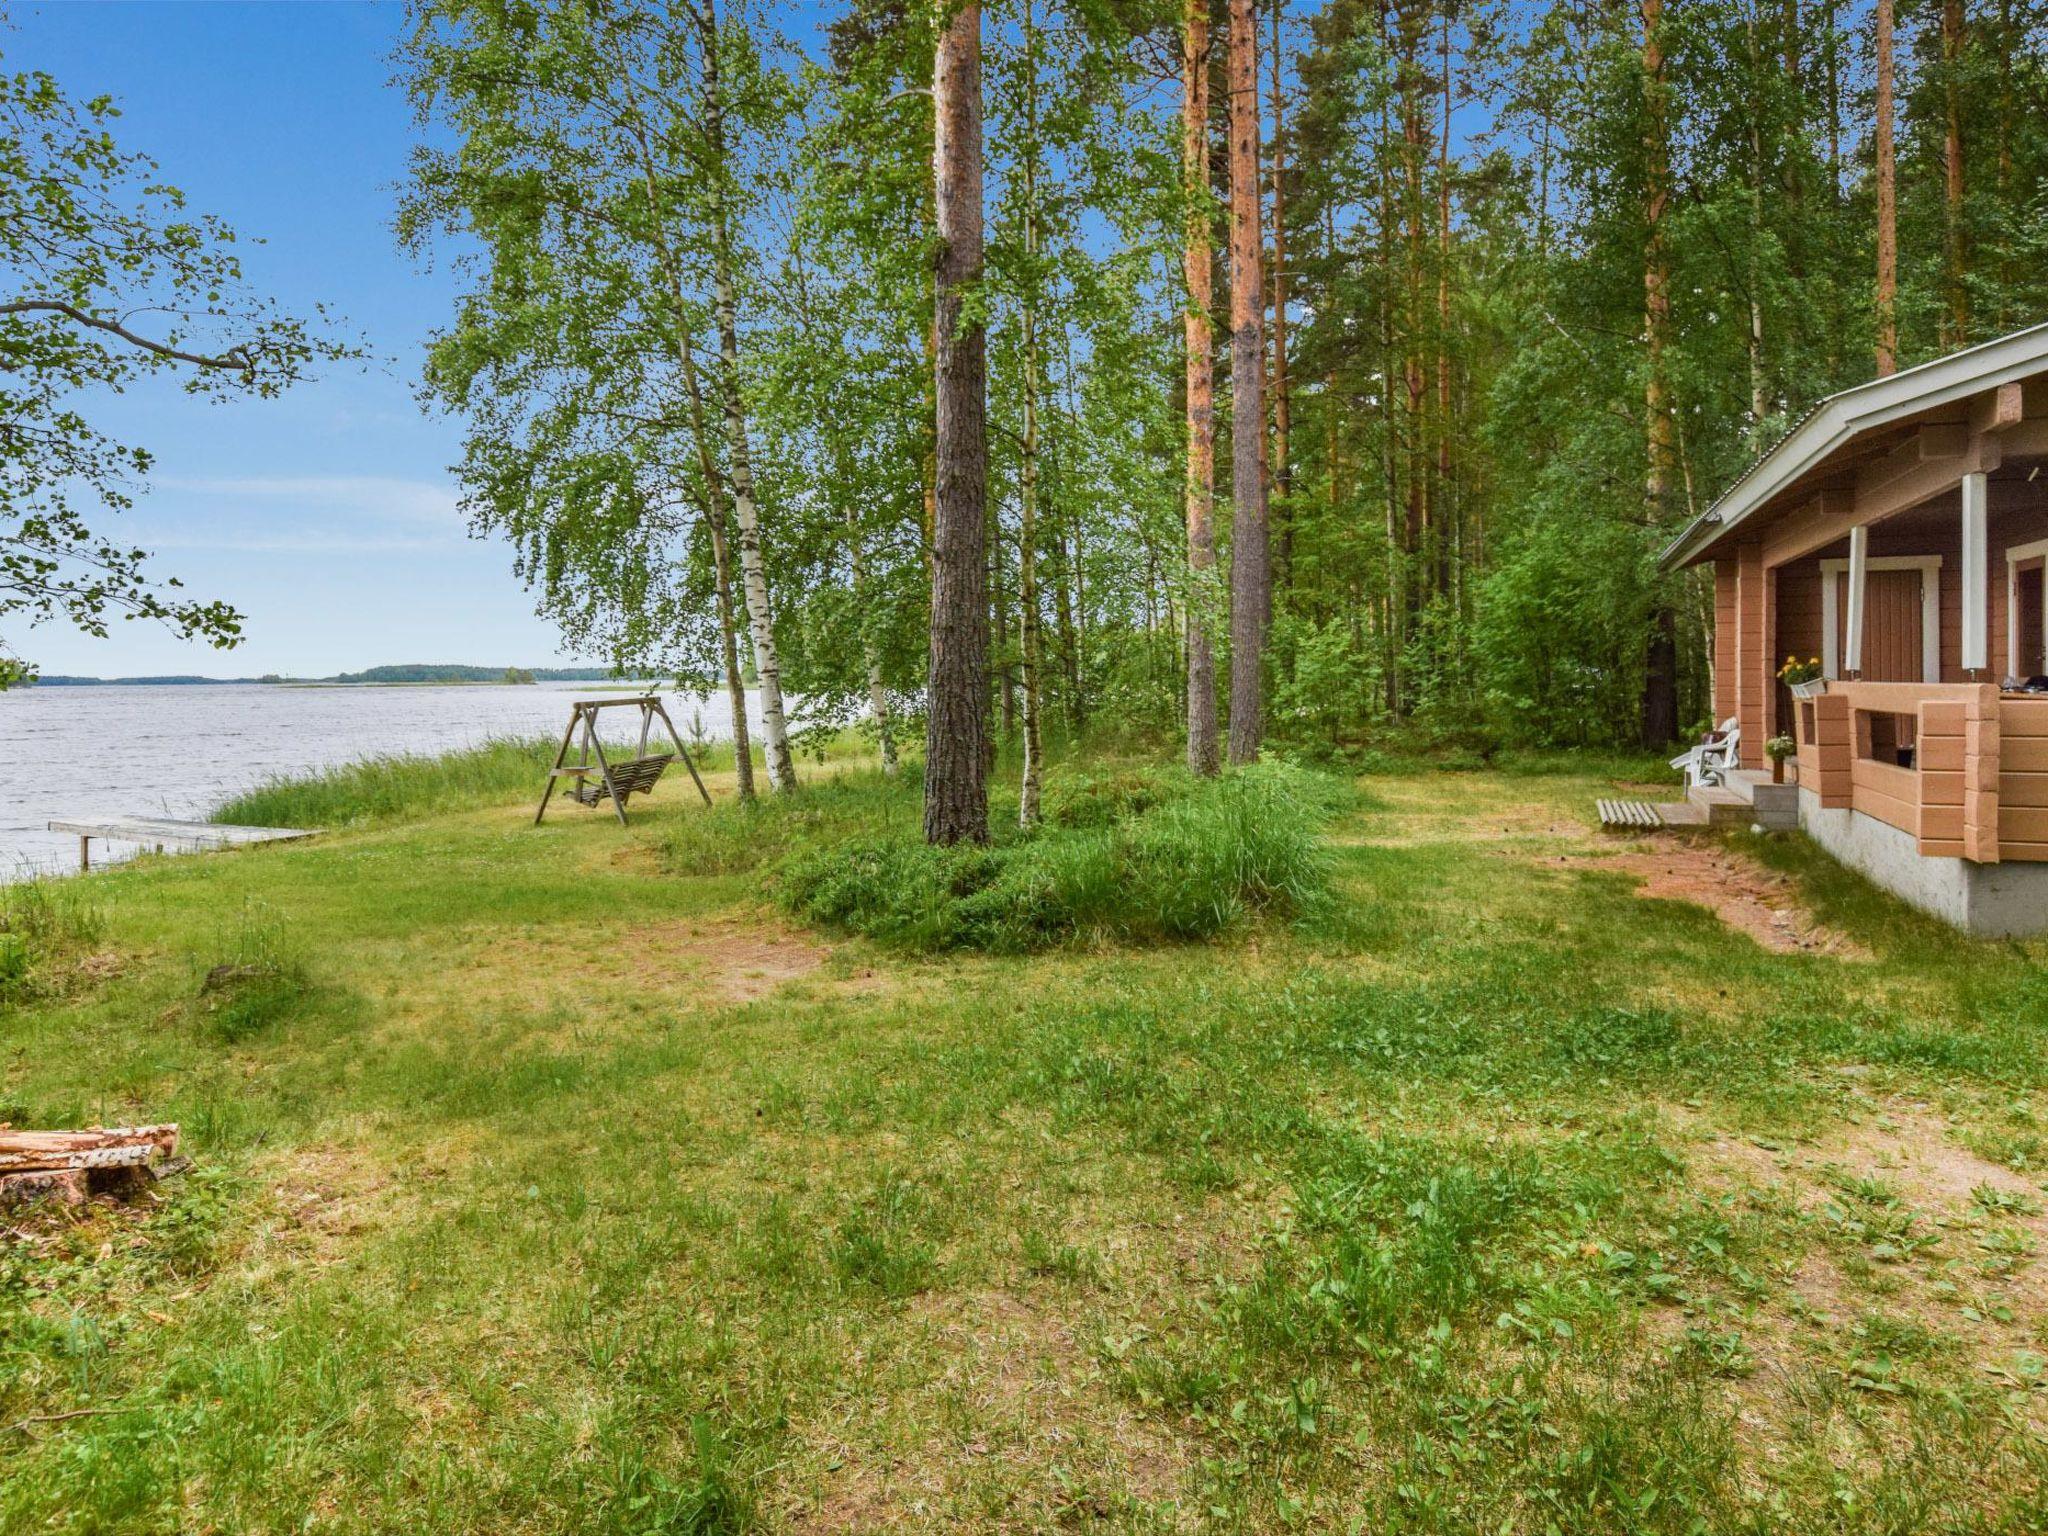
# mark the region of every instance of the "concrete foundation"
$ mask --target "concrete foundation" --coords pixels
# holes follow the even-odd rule
[[[1982,864],[1959,858],[1921,855],[1913,835],[1850,808],[1822,808],[1817,792],[1803,788],[1797,791],[1799,826],[1829,854],[1917,908],[1979,938],[2020,937],[2048,932],[2048,863],[2025,862]]]

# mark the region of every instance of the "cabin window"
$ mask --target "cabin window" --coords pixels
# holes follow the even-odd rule
[[[1858,755],[1865,759],[1893,766],[1911,769],[1916,766],[1917,719],[1916,715],[1890,712],[1858,711],[1856,717],[1856,736]]]
[[[1813,703],[1802,701],[1798,707],[1799,729],[1798,739],[1801,744],[1810,745],[1817,740],[1817,716],[1816,707]]]

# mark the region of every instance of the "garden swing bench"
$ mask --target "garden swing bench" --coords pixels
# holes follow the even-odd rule
[[[671,761],[680,757],[708,807],[711,799],[659,696],[649,695],[573,702],[571,718],[548,776],[534,822],[540,824],[558,780],[573,780],[566,793],[580,804],[594,808],[608,799],[622,826],[626,821],[625,804],[630,795],[650,793]],[[636,706],[641,712],[637,755],[614,764],[608,759],[596,728],[599,710]],[[648,749],[652,726],[657,716],[669,735],[675,751],[650,753]],[[582,763],[565,762],[580,725],[582,732]]]

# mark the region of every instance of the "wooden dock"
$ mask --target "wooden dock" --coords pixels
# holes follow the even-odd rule
[[[114,816],[83,819],[58,819],[47,822],[48,831],[75,834],[79,839],[81,872],[90,868],[89,846],[92,839],[144,844],[155,849],[208,850],[304,839],[318,835],[317,830],[247,826],[138,816]]]

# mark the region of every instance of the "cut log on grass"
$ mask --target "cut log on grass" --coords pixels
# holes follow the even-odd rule
[[[0,1208],[48,1202],[77,1207],[95,1195],[134,1196],[149,1188],[156,1180],[190,1166],[188,1161],[175,1156],[180,1131],[174,1124],[65,1131],[22,1131],[0,1126]]]
[[[179,1132],[175,1124],[132,1127],[116,1127],[69,1131],[25,1131],[0,1128],[0,1174],[56,1170],[143,1166],[159,1156],[168,1158],[176,1154]]]
[[[83,1205],[91,1193],[89,1186],[90,1170],[79,1168],[42,1170],[0,1175],[0,1208],[46,1202],[71,1207]]]

